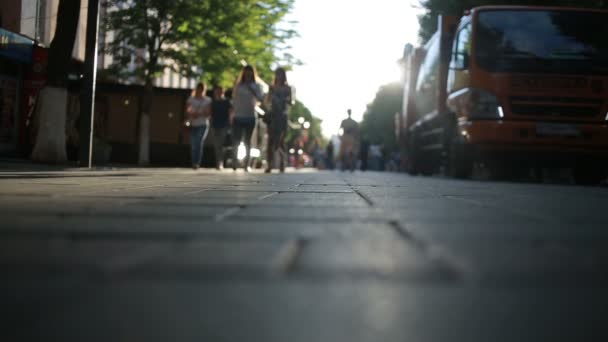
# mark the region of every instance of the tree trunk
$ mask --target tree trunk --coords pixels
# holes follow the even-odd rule
[[[146,79],[142,101],[142,105],[140,118],[139,137],[139,153],[138,164],[141,166],[148,166],[150,163],[149,151],[150,139],[149,133],[150,123],[150,112],[152,104],[153,95],[153,84],[151,79]]]
[[[67,160],[66,145],[66,118],[68,93],[67,88],[68,76],[80,13],[81,0],[60,0],[58,8],[57,23],[55,34],[49,50],[48,71],[48,80],[46,85],[41,91],[39,97],[40,102],[37,137],[31,158],[36,161],[51,163],[62,163]]]

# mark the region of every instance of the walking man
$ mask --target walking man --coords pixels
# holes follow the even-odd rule
[[[213,130],[213,134],[216,162],[216,169],[220,170],[223,168],[224,156],[224,145],[226,141],[226,137],[232,120],[232,107],[230,101],[224,97],[224,89],[220,86],[215,86],[213,90],[213,101],[211,106],[212,116],[212,120],[211,125]]]

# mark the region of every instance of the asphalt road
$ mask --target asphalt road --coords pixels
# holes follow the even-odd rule
[[[608,188],[565,185],[463,181],[385,173],[295,172],[269,175],[175,169],[126,169],[106,170],[0,170],[0,340],[7,341],[427,341],[608,341]]]

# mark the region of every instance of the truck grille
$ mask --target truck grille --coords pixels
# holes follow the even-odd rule
[[[592,118],[601,115],[602,99],[569,98],[547,97],[512,97],[510,103],[512,113],[517,115],[555,117],[586,118]]]

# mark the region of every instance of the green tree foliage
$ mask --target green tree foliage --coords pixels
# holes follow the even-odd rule
[[[153,83],[167,68],[188,77],[202,77],[208,81],[225,85],[231,85],[244,62],[254,65],[267,80],[271,74],[271,66],[278,62],[296,62],[289,54],[284,54],[285,60],[276,57],[287,40],[296,34],[294,30],[278,28],[278,24],[293,6],[293,0],[105,0],[104,5],[105,14],[103,24],[104,31],[110,35],[102,50],[114,58],[106,73],[119,80],[126,80],[143,83],[145,88],[140,112],[139,151],[139,165],[149,164],[149,114],[153,96]]]
[[[363,118],[361,125],[361,134],[362,138],[366,139],[372,144],[383,144],[390,150],[397,149],[397,143],[395,133],[395,113],[400,112],[403,98],[403,86],[399,83],[392,83],[380,87],[373,102],[369,104]]]
[[[254,65],[265,79],[269,80],[272,73],[271,66],[276,63],[284,64],[299,63],[285,51],[287,40],[297,34],[293,29],[278,28],[278,24],[292,8],[293,0],[120,0],[107,0],[104,4],[106,11],[103,26],[106,32],[111,32],[112,37],[105,43],[104,50],[113,57],[113,63],[108,69],[108,74],[120,79],[133,79],[142,83],[150,82],[163,73],[167,68],[188,77],[196,77],[203,76],[208,82],[215,81],[224,85],[231,85],[240,69],[242,61]],[[283,58],[277,57],[283,51]]]
[[[426,13],[419,17],[420,28],[419,33],[422,42],[427,42],[436,30],[437,26],[437,17],[439,14],[450,15],[461,15],[463,11],[477,6],[490,5],[526,5],[549,6],[564,6],[590,8],[595,8],[608,9],[608,0],[421,0],[420,3],[423,8],[426,9]]]

